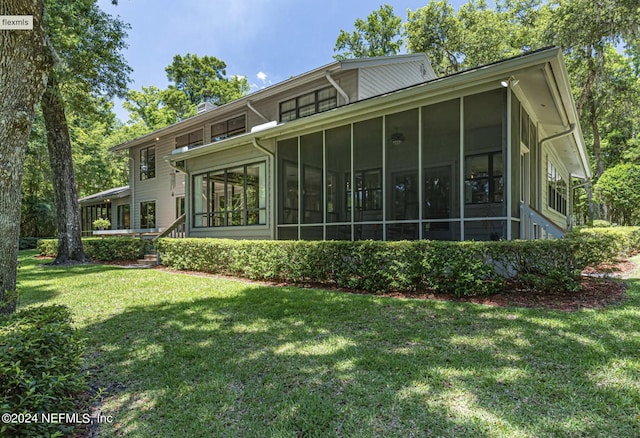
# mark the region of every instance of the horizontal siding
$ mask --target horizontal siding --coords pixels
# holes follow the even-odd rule
[[[252,104],[254,108],[270,120],[279,120],[279,104],[294,97],[303,95],[313,91],[332,86],[326,78],[322,78],[302,85],[287,91],[286,93],[280,93],[269,98]],[[332,73],[332,78],[349,97],[350,102],[357,100],[358,93],[357,86],[357,70]],[[338,106],[344,105],[346,102],[342,96],[338,92]],[[258,124],[265,123],[261,118]]]
[[[140,228],[140,204],[143,202],[156,201],[156,227],[165,228],[175,220],[175,197],[185,195],[184,174],[179,172],[176,176],[176,184],[172,195],[170,176],[175,170],[162,158],[172,153],[175,146],[175,135],[162,138],[155,142],[131,150],[131,155],[134,160],[134,180],[133,185],[135,192],[134,199],[133,228]],[[140,180],[140,150],[155,144],[156,150],[156,178]]]
[[[424,82],[434,78],[425,70],[422,62],[415,61],[407,63],[384,65],[364,68],[360,70],[360,83],[359,98],[363,99],[378,95],[398,89]]]
[[[187,161],[187,166],[189,174],[193,175],[211,170],[230,167],[234,165],[244,163],[255,160],[256,161],[265,160],[267,156],[261,151],[256,148],[252,145],[247,145],[223,151],[210,153],[201,157],[194,158]]]

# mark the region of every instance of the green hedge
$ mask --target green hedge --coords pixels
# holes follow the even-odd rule
[[[73,330],[69,309],[63,306],[56,305],[30,308],[9,316],[0,317],[0,414],[26,414],[66,412],[70,413],[78,411],[78,395],[87,388],[86,379],[80,368],[84,345],[74,328]],[[0,425],[0,436],[71,436],[72,428],[65,424],[50,424],[39,422],[28,424],[3,421]]]
[[[116,260],[132,260],[142,258],[151,245],[148,240],[126,237],[109,237],[101,238],[83,238],[82,240],[85,253],[91,258],[95,260],[109,261]],[[58,243],[57,239],[42,239],[38,241],[38,248],[40,255],[47,256],[56,256]]]
[[[19,250],[33,249],[37,249],[37,244],[40,239],[41,238],[35,237],[20,237],[19,240]]]
[[[622,226],[614,226],[610,227],[590,227],[578,228],[569,234],[569,238],[578,238],[582,239],[587,238],[598,241],[600,246],[601,258],[605,261],[614,261],[621,257],[627,257],[640,251],[640,227]]]
[[[544,241],[476,242],[405,241],[401,242],[359,241],[241,241],[221,239],[159,239],[154,246],[161,255],[161,263],[177,270],[190,270],[258,279],[292,282],[308,282],[377,292],[427,290],[444,291],[458,296],[495,293],[504,290],[507,280],[520,283],[521,287],[578,289],[580,273],[586,266],[597,263],[601,257],[597,239],[565,239]]]

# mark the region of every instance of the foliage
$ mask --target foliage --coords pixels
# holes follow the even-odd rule
[[[130,81],[129,74],[132,70],[126,62],[123,52],[126,47],[126,37],[129,26],[118,17],[114,17],[101,10],[96,0],[84,0],[69,2],[62,0],[46,0],[46,28],[49,39],[61,60],[57,67],[57,74],[68,109],[72,109],[85,116],[100,108],[100,104],[96,105],[96,99],[103,97],[123,96]]]
[[[165,68],[168,80],[173,83],[168,90],[177,90],[185,94],[190,102],[195,105],[203,102],[206,97],[210,97],[213,104],[220,105],[237,99],[247,94],[249,87],[247,78],[235,76],[231,78],[226,78],[226,65],[224,61],[212,56],[201,56],[188,53],[184,56],[175,55],[171,64]]]
[[[151,269],[120,269],[98,264],[43,268],[33,251],[20,253],[21,306],[33,306],[44,301],[70,306],[80,334],[87,339],[86,363],[90,370],[92,387],[103,388],[99,409],[114,420],[99,425],[99,436],[190,437],[212,436],[325,437],[634,437],[640,435],[638,418],[639,388],[640,283],[637,271],[628,282],[624,300],[605,309],[580,309],[569,312],[541,308],[505,307],[452,300],[393,298],[306,287],[274,286],[224,278]]]
[[[392,6],[384,4],[378,10],[373,12],[368,16],[366,21],[361,19],[357,19],[354,24],[355,30],[351,33],[341,30],[335,45],[334,52],[340,52],[333,56],[338,60],[343,59],[395,55],[400,51],[402,44],[402,39],[400,35],[401,23],[402,19],[394,15]]]
[[[220,239],[159,239],[155,246],[161,256],[161,263],[172,268],[246,277],[252,279],[262,279],[293,282],[310,282],[371,291],[388,292],[396,290],[413,291],[420,289],[438,290],[459,296],[489,294],[504,290],[506,278],[521,282],[523,287],[550,288],[558,287],[576,289],[580,271],[588,265],[599,263],[604,255],[598,246],[585,239],[566,239],[550,241],[466,242],[411,241],[401,242],[360,241],[352,242],[330,241],[319,242],[303,241],[240,241]]]
[[[20,237],[19,242],[19,250],[32,249],[36,249],[37,247],[38,242],[40,239],[36,237]]]
[[[210,98],[211,102],[217,105],[221,105],[237,99],[247,94],[249,87],[246,77],[234,76],[230,78],[226,78],[226,64],[221,60],[212,56],[199,56],[187,53],[186,55],[175,55],[171,64],[164,69],[171,84],[164,90],[154,86],[143,86],[141,91],[131,90],[127,93],[123,107],[129,112],[131,121],[135,123],[143,122],[149,130],[158,129],[196,114],[196,106],[204,101],[206,97]]]
[[[37,413],[77,412],[77,395],[86,388],[86,376],[81,371],[81,361],[84,348],[84,344],[73,327],[69,308],[59,305],[27,308],[0,320],[0,413],[33,415]],[[0,436],[69,436],[73,427],[64,423],[38,421],[30,423],[16,421],[12,422],[3,421],[0,425]]]
[[[448,0],[432,0],[424,7],[408,12],[408,21],[404,24],[408,47],[411,52],[425,52],[429,58],[435,71],[441,75],[449,74],[476,67],[520,54],[524,51],[533,50],[543,46],[535,24],[543,12],[536,0],[507,2],[496,9],[491,9],[485,0],[470,1],[462,5],[456,13]]]
[[[85,252],[89,257],[95,260],[107,261],[120,260],[135,260],[143,257],[146,252],[150,246],[149,240],[125,237],[107,237],[105,238],[83,238],[82,240]],[[57,253],[57,247],[58,243],[57,239],[39,239],[37,246],[39,253],[44,256],[55,256]]]
[[[107,229],[111,227],[111,222],[107,219],[100,218],[95,220],[94,220],[92,224],[95,230],[96,229]]]
[[[591,242],[595,246],[594,250],[595,260],[587,264],[594,265],[600,262],[613,262],[620,258],[625,258],[635,254],[640,251],[640,227],[613,227],[601,224],[602,221],[594,221],[594,227],[582,227],[572,231],[569,235],[570,238],[578,238],[584,241]]]
[[[624,225],[634,225],[640,223],[640,165],[628,163],[626,164],[619,164],[606,170],[599,179],[595,185],[594,190],[596,200],[606,205],[607,209],[612,221]]]

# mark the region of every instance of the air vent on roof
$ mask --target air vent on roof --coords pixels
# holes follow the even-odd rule
[[[200,103],[197,107],[197,112],[198,114],[215,108],[217,106],[209,102],[202,102],[204,103]]]

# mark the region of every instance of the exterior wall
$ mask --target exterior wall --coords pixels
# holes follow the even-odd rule
[[[540,181],[542,181],[541,194],[542,192],[542,213],[562,229],[568,229],[567,216],[549,206],[549,189],[547,169],[547,159],[551,162],[555,168],[561,175],[565,182],[569,183],[571,181],[569,173],[565,167],[555,154],[552,145],[548,144],[544,144],[542,150],[542,157]],[[567,193],[567,201],[570,199]]]
[[[279,104],[294,97],[303,95],[313,91],[332,86],[326,78],[322,78],[301,85],[292,89],[287,90],[286,93],[279,93],[263,100],[252,102],[252,106],[264,116],[271,121],[280,121]],[[357,100],[358,96],[358,78],[356,69],[351,71],[339,72],[332,73],[332,78],[349,97],[351,102]],[[265,122],[249,109],[250,117],[252,122],[251,126],[259,125]],[[346,103],[342,95],[338,92],[337,97],[339,107]]]
[[[118,206],[125,205],[130,205],[130,197],[121,198],[112,200],[111,215],[110,221],[112,225],[111,229],[116,229],[118,224]]]
[[[518,209],[513,215],[510,183],[513,178],[510,163],[506,89],[493,87],[462,96],[450,95],[448,99],[431,103],[424,100],[400,107],[383,107],[365,117],[345,118],[313,132],[304,129],[278,138],[276,181],[277,236],[281,239],[368,239],[385,240],[416,239],[469,240],[510,239],[517,236]],[[473,177],[472,164],[474,158],[479,158],[488,173]],[[442,190],[447,190],[440,201],[444,204],[437,211],[432,207]],[[398,131],[405,139],[394,145],[391,135]],[[346,149],[349,153],[336,155],[339,149]],[[340,136],[336,130],[348,130]],[[338,163],[346,161],[346,168]]]
[[[189,174],[188,188],[186,200],[187,222],[187,232],[190,237],[213,237],[239,239],[272,239],[273,219],[271,213],[273,209],[273,159],[251,145],[245,145],[232,149],[213,153],[200,157],[188,160],[186,164]],[[194,227],[193,184],[194,176],[209,172],[258,162],[266,162],[266,191],[267,197],[266,201],[267,211],[266,224],[259,225],[217,227]],[[274,147],[266,142],[263,146],[269,148]]]
[[[424,82],[435,77],[431,75],[432,71],[429,66],[428,70],[423,61],[415,61],[394,65],[384,65],[368,67],[359,70],[359,80],[360,86],[358,99],[363,99]]]
[[[133,171],[130,176],[129,187],[134,191],[132,211],[132,228],[140,228],[140,204],[143,202],[156,201],[156,228],[167,228],[175,219],[175,197],[185,195],[184,173],[177,173],[175,179],[175,186],[172,197],[171,175],[175,170],[164,160],[164,156],[171,154],[175,147],[175,136],[184,133],[179,130],[176,135],[170,135],[150,143],[130,149],[130,156],[133,160]],[[155,167],[156,177],[144,180],[140,180],[140,151],[144,148],[155,145]]]
[[[224,142],[212,144],[211,131],[214,124],[244,115],[248,134],[253,126],[280,120],[280,102],[332,86],[320,69],[264,93],[228,104],[158,132],[161,137],[130,149],[133,171],[130,185],[135,203],[132,209],[132,227],[140,227],[140,203],[155,200],[158,228],[167,227],[176,217],[176,197],[186,194],[187,234],[197,236],[274,239],[284,229],[283,238],[329,238],[330,225],[343,238],[357,238],[362,234],[374,238],[511,239],[520,237],[520,201],[530,205],[562,228],[566,228],[566,216],[548,206],[547,156],[568,183],[570,163],[562,166],[562,156],[554,154],[554,144],[539,145],[539,138],[545,136],[545,131],[558,132],[558,122],[549,102],[537,98],[537,92],[550,85],[539,69],[520,74],[520,87],[499,88],[504,72],[491,76],[486,72],[464,84],[465,75],[457,75],[448,82],[438,81],[395,93],[390,92],[433,79],[433,71],[420,60],[392,64],[380,61],[345,63],[340,71],[333,63],[331,76],[348,95],[352,105],[314,117],[307,123],[301,120],[281,124],[273,129]],[[194,176],[264,161],[266,167],[267,219],[264,225],[194,227]],[[352,212],[331,223],[326,186],[333,182],[327,170],[327,131],[348,125],[352,135],[348,146],[350,167],[344,169],[333,162],[337,185],[345,183],[344,173],[350,173],[351,195],[338,191],[330,203],[345,205],[350,199]],[[280,141],[295,142],[295,166],[298,202],[295,213],[298,223],[286,222],[279,226],[281,182],[284,167],[280,161]],[[175,176],[175,188],[170,185],[173,170],[163,158],[174,153],[176,136],[201,130],[205,148],[186,152],[185,172]],[[376,189],[384,199],[377,212],[364,212],[357,220],[357,178],[364,179],[377,170],[380,181]],[[438,210],[425,206],[426,196],[444,177],[456,182],[446,201],[452,206]],[[397,193],[403,184],[418,187],[417,213],[399,214],[393,207],[404,194]],[[156,178],[140,181],[140,149],[154,144],[156,148]],[[237,177],[242,172],[232,171],[223,188],[232,187],[232,192],[220,192],[216,174],[200,178],[215,186],[213,192],[235,197]],[[357,152],[354,126],[375,119],[380,120],[371,141],[364,133]],[[402,148],[391,148],[392,135],[399,130],[407,135],[412,155],[403,155]],[[439,115],[449,101],[457,101],[457,120]],[[322,188],[311,193],[304,192],[304,175]],[[256,135],[263,147],[277,155],[273,158],[250,143]],[[323,205],[322,210],[304,209],[320,197]],[[478,94],[492,92],[501,98],[477,99]],[[249,189],[249,172],[244,168],[245,197]],[[338,91],[337,104],[340,108],[347,102]],[[304,141],[315,136],[312,147],[307,150]],[[417,118],[421,126],[415,129],[408,121]],[[180,155],[174,155],[171,160],[181,166]],[[468,170],[472,167],[490,176],[483,176]],[[235,215],[222,223],[238,223]],[[488,108],[503,108],[499,116]],[[401,174],[409,178],[403,182],[396,177]],[[487,165],[478,164],[485,156]],[[427,107],[443,104],[441,109]],[[524,122],[524,113],[532,115]],[[317,158],[318,144],[322,155]]]

